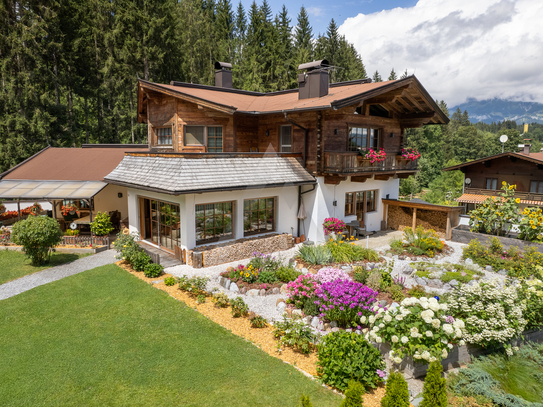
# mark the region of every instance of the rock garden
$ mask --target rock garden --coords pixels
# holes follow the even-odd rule
[[[215,308],[229,309],[230,318],[245,318],[252,329],[261,330],[260,342],[274,343],[276,357],[287,351],[301,356],[293,362],[327,385],[347,394],[359,386],[372,394],[379,390],[384,404],[364,404],[371,405],[446,405],[485,406],[502,405],[542,406],[533,401],[537,395],[508,394],[506,388],[467,385],[471,367],[453,374],[447,387],[440,371],[459,367],[484,354],[507,359],[522,354],[523,340],[543,341],[543,257],[539,252],[512,248],[504,251],[498,241],[472,242],[468,245],[442,241],[433,231],[406,228],[403,239],[378,250],[365,249],[355,239],[333,230],[324,244],[298,247],[280,254],[257,254],[247,262],[196,270],[183,265],[165,270],[173,275],[166,280],[170,288],[190,295],[197,304],[212,303]],[[524,397],[526,404],[501,404],[497,401],[511,397]],[[407,404],[385,404],[397,392]],[[125,260],[134,261],[120,241],[118,249]],[[543,355],[543,347],[528,345],[534,355]],[[415,378],[425,375],[429,365],[427,384],[423,390],[421,381]],[[470,404],[459,404],[458,400],[468,400]],[[498,380],[489,368],[487,374]],[[268,344],[263,349],[274,348]]]

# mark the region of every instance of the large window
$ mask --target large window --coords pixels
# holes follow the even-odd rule
[[[271,197],[272,198],[264,198],[244,200],[244,235],[248,235],[273,231],[275,230],[275,198]]]
[[[87,210],[91,210],[89,205],[86,201],[82,200],[63,200],[62,205],[63,206],[74,206],[79,209]],[[92,198],[89,202],[93,202]]]
[[[223,131],[222,127],[202,126],[185,126],[185,136],[184,138],[186,146],[206,146],[208,152],[223,152]]]
[[[530,192],[533,193],[543,193],[543,181],[531,181],[530,188]]]
[[[371,190],[369,191],[349,192],[345,194],[345,216],[355,215],[363,217],[364,213],[376,211],[376,190]]]
[[[172,127],[158,127],[160,128],[155,128],[156,134],[156,145],[172,145]]]
[[[233,214],[234,202],[222,202],[218,203],[200,204],[196,205],[196,243],[199,244],[218,241],[233,238]]]
[[[292,152],[292,126],[290,125],[282,125],[280,128],[280,151],[283,152]]]
[[[495,178],[486,178],[486,189],[492,190],[496,190],[497,188],[497,179]]]
[[[348,151],[358,151],[371,148],[374,149],[379,149],[379,140],[380,130],[378,129],[367,128],[357,127],[350,127],[349,130]]]

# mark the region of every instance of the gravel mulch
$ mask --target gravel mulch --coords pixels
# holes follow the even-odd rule
[[[115,258],[116,250],[107,250],[96,254],[78,259],[72,262],[57,266],[19,278],[10,282],[0,285],[0,300],[6,299],[39,286],[73,275],[101,266],[114,263],[118,260]]]

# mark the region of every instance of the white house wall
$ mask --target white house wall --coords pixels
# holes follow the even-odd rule
[[[338,185],[324,184],[324,177],[317,177],[318,184],[316,190],[303,195],[303,200],[308,217],[304,222],[307,238],[314,242],[321,242],[325,240],[322,224],[327,217],[335,217],[348,222],[356,219],[356,215],[345,216],[345,194],[348,192],[356,192],[373,190],[377,190],[376,199],[376,211],[367,213],[365,223],[368,231],[379,231],[381,228],[381,222],[383,219],[383,207],[381,198],[398,199],[399,187],[399,179],[395,179],[391,178],[386,181],[381,181],[369,179],[364,182],[351,182],[349,177],[347,181],[343,181]],[[337,206],[333,206],[333,200],[337,200]],[[306,186],[304,190],[310,189]]]
[[[109,184],[94,197],[94,210],[98,212],[107,212],[117,210],[121,213],[121,220],[128,216],[127,188],[111,184]],[[123,195],[119,198],[119,193]]]

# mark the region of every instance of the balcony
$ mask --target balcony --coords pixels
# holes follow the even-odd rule
[[[530,204],[534,204],[543,205],[543,194],[537,193],[533,193],[520,191],[516,191],[514,195],[515,198],[519,198],[521,201],[521,203]],[[493,196],[497,197],[504,191],[500,190],[496,190],[473,188],[465,188],[463,196],[468,195],[476,195]],[[459,201],[462,197],[458,199]],[[481,198],[481,203],[483,200]]]
[[[393,153],[389,153],[383,162],[379,162],[371,163],[370,160],[364,159],[356,152],[328,152],[324,151],[324,173],[335,174],[354,174],[367,173],[390,172],[414,172],[417,170],[418,160],[410,161],[405,160],[400,156]]]

